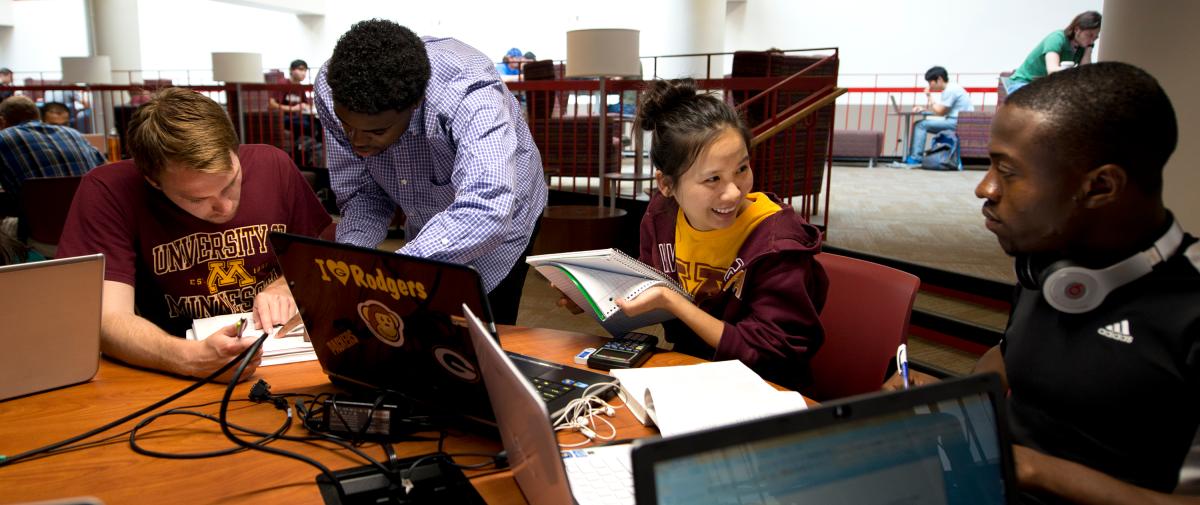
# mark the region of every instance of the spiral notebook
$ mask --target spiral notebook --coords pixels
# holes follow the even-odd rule
[[[614,302],[619,298],[631,300],[651,287],[666,286],[690,301],[694,298],[676,282],[653,268],[615,249],[606,249],[527,257],[526,262],[532,266],[598,322],[613,336],[620,336],[631,331],[676,318],[668,310],[656,310],[634,317],[627,316]]]

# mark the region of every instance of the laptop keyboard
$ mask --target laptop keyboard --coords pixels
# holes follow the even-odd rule
[[[543,400],[548,403],[561,396],[573,390],[575,386],[574,383],[570,384],[566,384],[562,382],[554,382],[538,378],[531,378],[529,379],[542,397]]]
[[[573,496],[580,505],[595,504],[634,504],[633,489],[633,479],[630,466],[630,445],[590,449],[582,449],[563,451],[562,455]]]

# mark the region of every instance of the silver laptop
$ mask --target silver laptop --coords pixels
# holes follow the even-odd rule
[[[513,474],[526,499],[533,505],[590,504],[634,504],[629,444],[560,451],[555,433],[550,423],[547,407],[537,392],[509,358],[481,321],[464,304],[463,312],[468,322],[470,335]]]
[[[902,115],[903,112],[894,95],[889,95],[889,99],[890,99],[893,106],[894,110],[897,115]],[[919,113],[919,114],[924,115],[930,115],[934,114],[930,111],[926,110]]]
[[[90,380],[98,372],[102,291],[104,276],[104,255],[93,255],[21,264],[0,267],[0,320],[5,324],[0,336],[0,382],[0,400],[26,395]]]

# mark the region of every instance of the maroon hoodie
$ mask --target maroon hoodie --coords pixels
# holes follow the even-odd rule
[[[820,252],[820,231],[795,213],[792,207],[782,202],[772,193],[765,194],[783,209],[762,220],[746,239],[726,277],[745,271],[746,281],[740,297],[732,289],[713,296],[697,298],[699,308],[724,322],[725,327],[718,348],[714,350],[678,319],[664,323],[667,340],[674,343],[676,351],[713,361],[738,359],[769,381],[802,393],[813,385],[809,361],[823,343],[824,333],[818,315],[825,302],[829,280],[821,265],[812,256]],[[639,259],[679,282],[675,267],[674,246],[678,205],[675,199],[655,193],[642,220]]]

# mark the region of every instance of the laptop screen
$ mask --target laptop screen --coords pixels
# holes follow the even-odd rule
[[[399,255],[394,253],[272,232],[270,237],[319,361],[326,373],[341,380],[402,392],[411,398],[456,412],[485,419],[493,417],[480,376],[462,313],[464,303],[488,321],[490,312],[478,273],[470,267]]]
[[[1002,458],[995,411],[987,394],[972,393],[966,396],[920,405],[910,409],[848,420],[814,429],[656,462],[653,468],[658,504],[826,503],[867,504],[1005,504]]]

